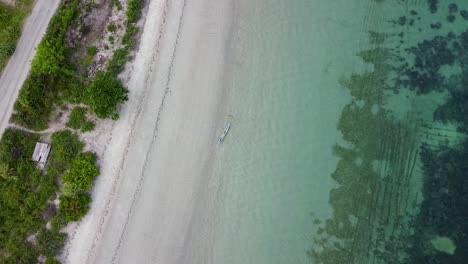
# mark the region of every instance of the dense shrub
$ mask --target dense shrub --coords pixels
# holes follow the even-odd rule
[[[46,39],[40,43],[37,48],[37,52],[31,66],[32,72],[36,74],[52,75],[56,75],[61,73],[64,67],[63,63],[65,59],[65,52],[66,46],[63,39]]]
[[[35,146],[35,144],[39,137],[36,135],[10,128],[5,130],[2,137],[0,141],[0,164],[8,164],[10,168],[15,169],[20,166],[19,164],[23,162],[29,162],[30,158]]]
[[[52,149],[50,155],[49,162],[49,166],[55,166],[61,169],[63,169],[72,162],[75,157],[80,153],[83,148],[84,144],[80,141],[76,133],[74,133],[68,130],[64,130],[56,132],[52,135]]]
[[[65,62],[66,54],[68,47],[65,42],[66,33],[69,26],[75,18],[78,12],[77,6],[80,0],[75,0],[66,5],[65,1],[51,20],[45,36],[38,46],[35,58],[33,59],[31,71],[38,74],[57,75],[61,73],[70,73]]]
[[[127,96],[128,92],[116,75],[109,71],[97,72],[95,79],[87,86],[85,93],[85,101],[96,114],[100,118],[107,118],[118,119],[118,108],[121,103],[125,102],[128,98]]]
[[[122,44],[126,46],[127,49],[133,49],[136,43],[136,39],[135,41],[134,36],[137,32],[138,34],[138,28],[133,24],[128,24],[126,30],[126,32],[122,39]]]
[[[34,130],[44,130],[47,126],[49,114],[52,110],[52,106],[51,101],[53,101],[56,93],[50,89],[53,87],[53,80],[47,78],[48,76],[32,74],[24,83],[19,93],[17,101],[15,103],[14,108],[15,112],[12,117],[13,121],[19,124]]]
[[[92,47],[88,47],[87,50],[87,54],[90,56],[94,56],[97,52],[97,50],[98,52],[97,47],[93,46]]]
[[[70,115],[69,120],[66,125],[71,128],[74,129],[80,129],[84,132],[90,131],[94,129],[94,123],[90,121],[87,121],[86,117],[87,109],[82,107],[76,107],[71,111]]]
[[[83,132],[88,132],[93,130],[95,126],[94,122],[90,121],[87,121],[82,125],[81,130]]]
[[[54,257],[59,254],[64,244],[67,237],[67,233],[61,233],[59,229],[54,229],[48,230],[43,228],[39,233],[36,240],[37,244],[37,250],[43,255],[50,258]]]
[[[59,103],[63,101],[67,101],[73,103],[81,103],[83,100],[84,85],[82,79],[74,76],[70,76],[62,75],[60,79],[60,85],[57,85],[56,91],[60,91],[60,96],[58,104]]]
[[[31,156],[39,136],[18,130],[12,129],[6,129],[0,141],[0,168],[6,168],[6,177],[0,177],[0,251],[8,254],[0,254],[0,263],[8,262],[15,263],[33,263],[37,257],[37,253],[26,240],[26,237],[40,229],[45,223],[40,214],[46,208],[46,202],[55,192],[57,188],[51,178],[37,170],[34,162],[31,161]]]
[[[107,30],[110,32],[114,32],[116,29],[117,28],[115,24],[110,24],[107,26]]]
[[[71,111],[68,122],[65,124],[69,127],[73,129],[79,129],[81,128],[83,123],[86,122],[86,114],[87,110],[85,108],[81,107],[76,107]]]
[[[128,9],[126,15],[127,15],[127,19],[129,23],[136,23],[139,19],[141,15],[141,11],[143,4],[143,0],[129,0],[128,3]]]
[[[59,210],[59,214],[63,214],[66,221],[76,221],[80,220],[84,216],[85,216],[89,209],[89,204],[91,201],[91,197],[87,194],[83,193],[73,197],[67,196],[62,196],[60,200]]]
[[[128,49],[126,47],[115,50],[112,58],[108,63],[108,69],[115,74],[118,74],[123,71],[125,65],[129,58],[128,57],[128,53],[129,55]]]
[[[90,190],[93,184],[93,180],[99,175],[99,169],[96,165],[96,160],[97,158],[95,153],[87,152],[78,155],[73,161],[71,165],[70,171],[66,173],[61,177],[65,185],[64,193],[69,196],[74,196],[80,193],[86,192]]]
[[[49,258],[43,263],[48,264],[61,264],[61,262],[54,258]]]

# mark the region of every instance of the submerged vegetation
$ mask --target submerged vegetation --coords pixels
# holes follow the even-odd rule
[[[36,263],[41,256],[46,263],[60,263],[55,258],[61,251],[67,237],[63,229],[70,221],[78,221],[88,212],[91,199],[90,193],[94,180],[99,174],[96,154],[91,152],[83,152],[84,143],[80,141],[78,133],[68,130],[57,131],[51,135],[52,147],[46,167],[41,171],[31,159],[35,143],[41,138],[37,135],[14,129],[6,129],[0,141],[0,240],[0,263]],[[65,110],[66,104],[79,105],[71,111],[67,126],[77,131],[85,132],[94,129],[94,123],[88,120],[88,115],[95,115],[100,118],[118,119],[118,106],[127,100],[127,90],[117,76],[124,68],[125,63],[130,59],[129,53],[136,45],[135,37],[138,31],[135,23],[139,20],[143,0],[129,0],[125,25],[126,33],[122,40],[122,48],[114,52],[113,58],[91,78],[80,69],[89,65],[72,57],[76,50],[71,47],[69,37],[81,22],[80,15],[98,7],[85,1],[75,0],[63,0],[57,12],[51,20],[47,31],[37,50],[37,54],[32,63],[32,69],[20,92],[14,107],[13,122],[33,130],[43,130],[47,128],[53,111],[62,105]],[[94,45],[83,49],[90,60],[99,52]],[[0,4],[0,23],[5,22],[4,17],[3,4]],[[119,1],[113,1],[115,8],[123,9]],[[110,31],[118,28],[110,26]],[[81,30],[88,30],[84,25]],[[0,38],[1,47],[4,39]],[[24,0],[20,2],[31,2]]]
[[[315,219],[318,229],[314,243],[309,255],[315,263],[464,263],[468,257],[468,224],[467,220],[468,192],[468,101],[468,31],[450,32],[428,37],[405,49],[392,40],[404,34],[382,34],[370,32],[371,48],[358,54],[363,61],[372,65],[372,70],[350,76],[342,80],[340,84],[351,92],[352,100],[343,110],[338,126],[346,143],[334,147],[334,153],[339,159],[336,170],[331,176],[338,186],[330,192],[330,203],[334,210],[333,217],[324,221]],[[438,1],[427,1],[429,13],[434,14],[445,10],[462,24],[463,13],[456,4],[441,5]],[[390,97],[411,98],[411,104],[403,116],[399,116],[388,103]],[[423,100],[442,95],[447,97],[445,103],[428,105]],[[408,26],[406,20],[399,18],[395,26]],[[418,12],[411,10],[410,15],[416,16]],[[438,31],[443,25],[439,27],[428,27]]]

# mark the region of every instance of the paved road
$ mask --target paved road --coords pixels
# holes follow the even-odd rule
[[[49,21],[57,8],[60,0],[37,0],[31,14],[26,20],[21,37],[19,41],[15,52],[9,61],[0,79],[0,136],[7,127],[12,113],[15,100],[22,85],[27,76],[31,66],[31,61],[36,53],[35,48],[37,46],[45,32]]]

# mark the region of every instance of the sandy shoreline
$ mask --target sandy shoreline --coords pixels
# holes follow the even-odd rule
[[[76,226],[61,258],[68,263],[190,263],[186,256],[194,226],[192,220],[202,204],[198,202],[204,178],[213,153],[216,149],[215,141],[217,131],[224,121],[220,117],[223,82],[224,65],[226,58],[232,15],[232,7],[229,0],[176,1],[152,0],[149,4],[139,50],[127,73],[130,99],[122,111],[121,118],[113,127],[103,152],[101,172],[93,190],[93,202],[89,214]]]

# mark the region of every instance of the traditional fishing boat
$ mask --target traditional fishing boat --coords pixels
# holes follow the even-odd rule
[[[222,133],[218,139],[218,144],[222,143],[224,140],[229,131],[231,126],[231,122],[227,122]]]

